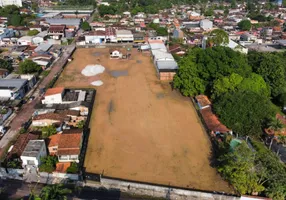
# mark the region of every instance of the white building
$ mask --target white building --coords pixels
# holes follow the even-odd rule
[[[85,43],[88,44],[100,44],[104,42],[105,42],[105,38],[106,32],[104,31],[95,31],[91,32],[87,35],[85,35]]]
[[[23,79],[0,79],[0,98],[9,100],[9,99],[13,100],[16,99],[20,99],[24,97],[26,92],[29,90],[28,81],[29,80]]]
[[[15,5],[19,7],[22,7],[22,0],[0,0],[0,6],[3,7],[9,5]]]
[[[22,167],[27,169],[29,170],[32,168],[37,169],[38,167],[41,163],[41,157],[43,157],[47,156],[47,152],[45,142],[44,140],[30,140],[26,146],[21,156],[20,157],[22,161]]]
[[[14,30],[12,29],[4,28],[0,28],[0,39],[13,37],[14,35]]]
[[[116,30],[116,34],[117,42],[133,42],[134,40],[134,38],[132,32],[128,30]]]
[[[85,101],[86,93],[86,91],[82,90],[65,90],[65,88],[63,87],[58,87],[54,88],[51,88],[46,91],[44,98],[42,101],[42,104],[68,104],[73,103],[79,101]]]
[[[213,22],[207,19],[203,19],[205,20],[201,20],[200,23],[200,27],[204,30],[209,30],[213,28]]]
[[[17,42],[19,46],[20,45],[32,45],[32,42],[33,36],[24,36],[20,38],[19,38]]]

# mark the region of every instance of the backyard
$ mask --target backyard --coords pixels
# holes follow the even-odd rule
[[[194,107],[189,99],[181,96],[177,91],[172,91],[169,83],[162,83],[157,79],[155,70],[149,56],[132,50],[130,60],[109,60],[109,49],[91,49],[77,49],[73,55],[74,59],[65,69],[55,86],[74,87],[94,87],[97,91],[90,125],[91,131],[85,161],[86,172],[102,174],[107,176],[138,181],[211,191],[218,191],[232,193],[233,191],[217,172],[215,168],[210,167],[211,144],[207,135],[203,129]],[[105,67],[105,71],[100,75],[86,77],[80,73],[88,64],[99,64]],[[92,86],[91,82],[102,80],[102,86]]]

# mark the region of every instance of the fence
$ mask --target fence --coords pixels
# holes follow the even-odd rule
[[[121,180],[108,177],[101,177],[100,181],[102,186],[108,189],[120,189],[120,191],[126,192],[137,195],[144,195],[169,199],[197,199],[212,200],[216,199],[225,200],[238,200],[241,198],[237,196],[222,193],[199,191],[189,189],[177,188],[170,186],[166,186],[150,184],[135,182],[133,181]],[[92,184],[88,183],[86,185],[92,187]]]

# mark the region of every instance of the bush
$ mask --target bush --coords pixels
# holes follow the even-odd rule
[[[70,164],[72,165],[71,166],[67,168],[66,173],[77,174],[79,169],[78,168],[78,164],[74,162]]]
[[[39,166],[39,170],[42,172],[46,172],[51,173],[55,170],[56,166],[56,164],[58,161],[58,160],[57,156],[45,156],[47,157],[42,157],[41,159],[41,163],[43,163]]]

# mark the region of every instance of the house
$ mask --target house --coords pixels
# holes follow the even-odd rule
[[[200,21],[200,27],[204,30],[209,30],[213,28],[213,22],[207,19],[204,19]]]
[[[106,33],[105,37],[106,43],[117,43],[117,41],[116,30],[114,28],[110,27],[106,28]]]
[[[88,44],[100,44],[105,42],[105,38],[106,32],[104,31],[91,31],[93,32],[89,32],[86,36],[85,34],[85,43]]]
[[[134,40],[134,38],[132,32],[128,30],[116,30],[116,34],[117,42],[121,42],[119,43],[126,42],[133,42]]]
[[[41,163],[41,158],[47,156],[47,154],[45,142],[44,140],[30,140],[26,146],[21,156],[20,157],[22,161],[22,167],[26,169],[31,170],[31,168],[36,168],[36,170]]]
[[[127,58],[127,53],[125,49],[110,49],[109,51],[110,55],[110,59],[116,59]]]
[[[39,53],[44,53],[49,51],[53,45],[44,43],[45,44],[40,44],[37,46],[38,47],[34,49],[34,52]]]
[[[18,45],[32,45],[32,41],[33,37],[31,36],[22,36],[24,37],[20,37],[17,42]]]
[[[35,134],[29,133],[24,133],[26,134],[21,134],[18,136],[16,141],[14,145],[13,146],[12,150],[8,153],[8,157],[17,156],[15,157],[20,157],[25,149],[25,148],[30,140],[37,140],[39,137],[40,136]]]
[[[203,95],[197,95],[195,98],[198,105],[200,109],[201,110],[207,108],[209,108],[211,104],[211,103],[208,98],[207,96]]]
[[[134,39],[134,43],[145,43],[144,36],[144,34],[142,33],[134,33],[133,35]]]
[[[65,37],[65,32],[66,26],[64,25],[51,25],[48,30],[48,34],[51,38],[52,36],[52,39],[60,40],[61,38]]]
[[[24,97],[26,93],[29,89],[28,80],[24,79],[0,79],[0,98],[9,100],[9,99],[13,100],[16,99],[20,99]]]
[[[59,162],[79,162],[79,157],[81,149],[82,143],[82,138],[83,134],[82,129],[68,129],[70,130],[65,130],[60,134],[59,134],[49,137],[49,142],[48,147],[50,155],[57,155],[59,160]]]
[[[36,45],[43,43],[45,39],[46,39],[48,35],[48,31],[44,31],[37,34],[37,35],[32,38],[32,43]]]
[[[12,29],[4,28],[0,28],[0,39],[13,37],[14,35],[14,30]]]
[[[59,126],[63,124],[64,123],[68,125],[71,121],[71,125],[75,125],[80,121],[82,121],[82,118],[78,118],[77,116],[79,116],[79,111],[71,110],[64,110],[62,111],[57,111],[53,113],[51,113],[39,114],[33,117],[32,121],[32,125],[36,127],[43,127],[52,125],[56,125]],[[72,121],[70,120],[73,119]]]
[[[86,93],[86,91],[82,90],[69,90],[62,87],[58,87],[54,88],[49,88],[46,92],[42,101],[42,104],[66,104],[73,103],[79,101],[85,101]]]
[[[175,29],[173,32],[173,38],[179,39],[177,38],[183,38],[184,36],[184,35],[183,31],[179,29]]]
[[[45,54],[34,54],[28,58],[30,59],[34,62],[36,63],[44,69],[45,69],[49,67],[53,60],[53,56],[47,53]],[[47,46],[49,45],[48,43]]]

